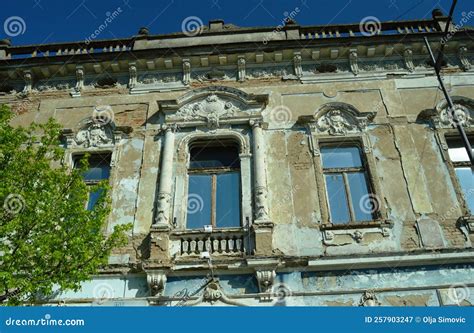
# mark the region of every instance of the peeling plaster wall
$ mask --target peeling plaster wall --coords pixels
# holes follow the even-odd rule
[[[291,82],[264,82],[258,86],[255,82],[237,86],[248,93],[269,94],[269,103],[263,113],[268,127],[264,132],[269,214],[273,224],[273,248],[276,255],[294,257],[346,256],[350,254],[376,254],[420,250],[424,247],[417,222],[424,217],[435,221],[448,249],[471,248],[470,244],[456,225],[456,220],[461,214],[456,191],[432,129],[428,125],[414,122],[421,111],[433,108],[442,98],[438,89],[430,83],[406,79],[385,79],[387,80],[309,84],[295,84]],[[32,96],[27,111],[12,120],[13,125],[25,125],[33,121],[44,122],[50,117],[54,117],[66,128],[76,128],[78,122],[89,116],[94,105],[112,105],[117,126],[130,126],[134,130],[116,146],[117,159],[111,176],[113,210],[109,220],[108,231],[118,224],[133,223],[130,246],[117,250],[112,262],[126,272],[128,264],[140,264],[135,247],[145,242],[156,212],[156,200],[159,182],[163,135],[159,129],[164,119],[156,102],[178,98],[187,91],[132,95],[123,95],[114,90],[105,91],[99,96],[88,95],[75,99],[57,94]],[[320,205],[315,158],[311,149],[307,128],[296,123],[299,116],[312,115],[322,105],[329,102],[343,102],[353,106],[362,112],[376,112],[375,117],[365,132],[369,138],[375,166],[370,172],[380,185],[380,202],[386,212],[386,219],[394,223],[387,237],[378,233],[368,234],[360,244],[349,235],[342,236],[337,242],[329,245],[324,243],[320,224],[324,223]],[[286,305],[357,305],[363,289],[377,288],[400,289],[399,291],[383,291],[379,298],[382,305],[440,305],[435,286],[443,286],[444,290],[454,283],[473,284],[471,267],[445,269],[440,267],[432,269],[419,268],[389,273],[378,270],[358,272],[356,276],[342,272],[327,274],[307,272],[279,273],[276,281],[289,285],[292,291],[303,293],[290,301]],[[130,274],[124,279],[111,279],[114,291],[121,297],[141,297],[145,293],[146,283],[144,276],[132,278]],[[258,292],[254,275],[250,275],[221,279],[223,288],[230,295]],[[195,287],[205,274],[201,270],[195,280],[178,276],[168,278],[165,294],[169,296],[185,287]],[[473,81],[467,77],[457,76],[451,82],[451,94],[474,98]],[[86,284],[80,293],[62,296],[66,298],[90,297],[92,287]],[[186,172],[179,163],[174,166],[174,177]],[[322,290],[334,292],[334,295],[304,295]],[[247,304],[262,305],[254,296],[244,300]],[[1,96],[0,103],[20,103]],[[401,290],[405,287],[421,289],[417,291]],[[448,304],[446,296],[442,296],[441,304]],[[174,243],[173,255],[180,251]],[[356,294],[344,292],[357,288]],[[284,105],[283,114],[275,114]],[[175,162],[179,159],[176,151]]]

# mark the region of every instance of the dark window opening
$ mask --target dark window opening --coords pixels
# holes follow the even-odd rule
[[[217,228],[223,228],[240,227],[241,213],[240,195],[241,191],[240,180],[240,160],[238,147],[234,144],[221,139],[216,141],[194,142],[190,147],[190,160],[188,172],[189,182],[187,204],[187,229],[200,229],[207,225],[211,225]]]

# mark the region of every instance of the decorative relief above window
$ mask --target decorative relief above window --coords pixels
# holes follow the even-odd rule
[[[93,117],[88,117],[79,123],[76,130],[68,129],[63,129],[63,135],[66,140],[67,148],[94,148],[113,147],[123,136],[123,131],[118,131],[113,121],[105,122],[98,121]]]
[[[455,121],[449,109],[447,101],[443,100],[438,103],[434,109],[425,110],[420,113],[417,120],[426,120],[431,121],[434,127],[438,129],[450,129],[455,127],[457,122],[461,124],[465,127],[469,127],[474,126],[474,100],[465,97],[457,96],[452,97],[454,108],[454,114],[456,119]]]
[[[194,90],[177,100],[161,102],[159,106],[164,110],[167,123],[175,123],[181,126],[196,126],[203,125],[211,129],[219,128],[222,124],[237,123],[241,123],[244,119],[247,123],[250,119],[261,117],[260,113],[266,102],[266,96],[257,96],[245,94],[241,91],[231,88],[218,86],[214,87]]]
[[[299,121],[305,123],[309,122],[312,127],[316,130],[317,134],[338,135],[346,135],[350,133],[360,132],[366,129],[368,121],[370,121],[374,118],[375,114],[370,112],[361,113],[351,106],[344,103],[330,103],[321,107],[314,115],[308,116],[301,116]]]
[[[239,108],[234,105],[231,101],[226,101],[220,98],[216,94],[211,94],[205,99],[201,101],[187,105],[180,109],[175,115],[176,118],[180,118],[186,120],[193,120],[200,119],[206,121],[209,128],[215,128],[219,127],[219,119],[233,117],[239,112]]]

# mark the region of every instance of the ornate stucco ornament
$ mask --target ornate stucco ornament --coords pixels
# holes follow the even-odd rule
[[[91,147],[96,147],[107,146],[113,144],[113,131],[111,127],[106,125],[102,125],[97,123],[91,122],[88,126],[81,129],[77,133],[75,138],[75,142],[77,146],[81,146],[86,148]]]
[[[276,274],[275,270],[269,270],[271,269],[267,270],[258,270],[256,271],[256,275],[259,287],[260,292],[263,293],[268,293],[272,291],[272,288]]]
[[[380,302],[378,301],[376,296],[374,292],[369,290],[368,290],[364,292],[364,293],[361,297],[359,304],[359,306],[379,306],[380,304]]]
[[[167,279],[166,272],[163,270],[153,270],[147,272],[147,282],[149,287],[150,293],[153,296],[161,295],[161,294],[164,290],[166,283]]]
[[[105,106],[101,106],[95,108],[92,116],[81,121],[78,125],[76,131],[69,129],[62,130],[65,138],[68,148],[74,148],[78,147],[85,148],[93,148],[108,147],[112,146],[122,138],[123,132],[121,131],[117,131],[113,120],[113,111]]]
[[[415,66],[413,62],[413,53],[412,49],[407,48],[404,52],[404,59],[405,65],[408,70],[408,71],[413,72],[415,71]]]
[[[335,135],[342,136],[351,133],[363,132],[367,129],[367,124],[372,121],[376,114],[375,112],[361,112],[359,111],[349,104],[335,102],[337,103],[328,103],[320,107],[313,115],[301,116],[298,118],[298,122],[308,124],[311,130],[315,131],[319,134]]]
[[[79,97],[81,94],[82,89],[83,91],[84,85],[84,70],[83,66],[77,66],[76,69],[76,84],[72,91],[70,93],[72,97]]]
[[[205,120],[208,124],[209,128],[218,128],[220,119],[234,116],[238,112],[238,108],[230,101],[225,101],[221,99],[215,94],[210,94],[207,98],[195,104],[187,105],[180,109],[176,114],[176,116],[185,120],[194,120],[198,119]]]
[[[459,48],[458,53],[459,61],[460,59],[462,69],[466,71],[470,69],[472,67],[470,62],[467,56],[467,48],[466,46],[462,46],[460,47]]]
[[[316,124],[317,128],[320,132],[327,132],[332,135],[345,135],[349,131],[353,131],[356,126],[356,124],[350,122],[350,120],[343,116],[339,110],[330,111],[320,118],[318,120]]]
[[[474,120],[471,114],[471,111],[465,107],[461,105],[456,105],[455,103],[454,107],[455,107],[454,111],[455,117],[458,123],[462,124],[464,126],[469,126],[474,124]],[[456,124],[453,118],[447,107],[440,112],[439,117],[439,123],[440,127],[451,127]]]

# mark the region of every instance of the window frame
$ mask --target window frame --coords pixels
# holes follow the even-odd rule
[[[456,129],[440,129],[436,131],[436,138],[438,142],[442,157],[446,163],[451,181],[455,190],[462,216],[473,216],[474,212],[471,212],[469,208],[460,183],[456,173],[456,167],[471,167],[470,162],[453,162],[449,155],[449,140],[461,140],[459,133]],[[474,128],[465,127],[465,131],[467,136],[471,142],[474,141]]]
[[[187,173],[188,185],[188,192],[189,190],[189,175],[211,175],[211,209],[211,217],[210,224],[206,225],[212,225],[213,229],[226,229],[237,228],[235,227],[217,227],[217,176],[220,175],[238,172],[240,181],[242,177],[240,163],[240,156],[239,159],[239,168],[229,166],[223,167],[208,167],[196,168],[190,166],[191,160],[191,150],[202,145],[202,143],[208,143],[212,146],[212,141],[216,141],[219,142],[219,139],[208,138],[206,139],[195,140],[189,143],[188,150],[189,148]],[[242,211],[242,193],[241,186],[239,186],[239,191],[238,195],[239,199],[239,221],[241,221]],[[232,140],[229,140],[229,144],[221,146],[223,148],[233,146],[237,149],[237,156],[239,156],[238,152],[239,150],[238,144]],[[189,228],[187,224],[187,218],[188,214],[186,214],[186,219],[185,224],[186,230],[198,230],[201,228]]]
[[[309,132],[310,147],[313,153],[313,159],[315,168],[316,184],[318,188],[319,206],[321,213],[321,222],[320,226],[321,230],[351,229],[374,228],[389,229],[393,226],[393,222],[388,219],[388,214],[384,205],[382,188],[379,180],[374,173],[376,169],[376,162],[372,152],[372,145],[367,134],[363,132],[349,133],[343,136],[324,135],[320,135],[309,126],[308,128]],[[363,222],[357,221],[341,224],[335,224],[330,221],[330,211],[325,179],[324,177],[320,147],[328,145],[339,146],[358,146],[360,151],[361,160],[364,164],[366,175],[368,189],[372,195],[379,199],[378,209],[373,214],[373,220]]]
[[[187,132],[181,130],[176,150],[177,152],[175,163],[175,180],[174,189],[171,198],[172,209],[170,219],[174,229],[178,232],[195,233],[202,233],[203,229],[187,229],[187,202],[189,186],[189,179],[188,172],[190,153],[190,146],[194,141],[211,140],[223,140],[228,139],[237,147],[240,161],[240,225],[236,228],[227,227],[223,228],[215,228],[214,231],[239,231],[246,230],[251,226],[253,219],[253,205],[254,201],[253,188],[253,164],[251,151],[250,138],[247,125],[243,124],[235,127],[222,129],[215,129],[211,134],[207,132],[192,128]]]
[[[370,179],[369,169],[366,157],[363,153],[363,148],[360,142],[351,140],[349,141],[343,141],[339,144],[332,142],[321,142],[319,145],[319,152],[323,148],[345,148],[354,147],[358,149],[361,165],[360,167],[347,167],[325,168],[322,161],[323,153],[320,153],[321,165],[323,175],[326,198],[326,201],[328,213],[328,223],[334,226],[354,225],[370,223],[370,222],[377,221],[379,216],[379,209],[378,209],[371,213],[373,219],[367,220],[356,220],[352,197],[348,178],[348,174],[353,173],[363,173],[369,196],[375,195],[374,187]],[[327,183],[325,177],[328,174],[341,174],[344,183],[346,204],[348,209],[349,217],[349,222],[335,223],[331,221],[331,213],[330,202]]]

